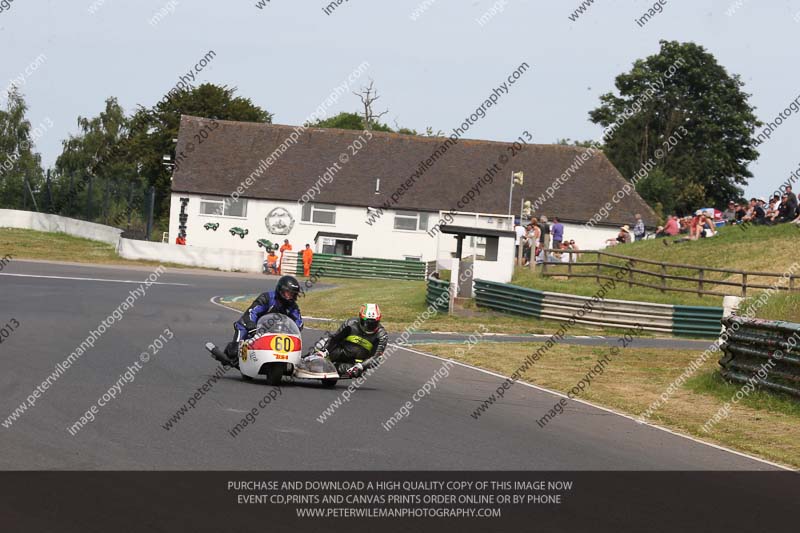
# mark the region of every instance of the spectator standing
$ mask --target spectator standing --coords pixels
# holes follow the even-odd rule
[[[313,259],[313,252],[311,249],[309,244],[306,244],[304,249],[302,253],[302,260],[303,264],[304,276],[310,277],[310,271]]]
[[[280,254],[280,258],[278,270],[278,273],[281,273],[282,265],[284,258],[285,252],[292,250],[292,247],[288,239],[285,239],[283,245],[279,248]]]
[[[542,232],[537,219],[532,217],[531,221],[532,233],[533,240],[532,245],[532,259],[538,257],[541,246]]]
[[[515,243],[515,253],[514,257],[516,262],[519,260],[521,251],[521,246],[523,246],[523,242],[525,237],[525,228],[521,224],[521,220],[515,227],[515,232],[516,236]]]
[[[531,256],[531,252],[533,243],[533,227],[529,223],[526,227],[525,235],[522,241],[523,249],[523,266],[528,266]]]
[[[790,217],[789,220],[791,220],[800,214],[800,205],[798,205],[798,201],[797,197],[793,191],[791,185],[787,185],[786,188],[787,203],[789,208]]]
[[[559,250],[561,249],[561,243],[563,242],[564,226],[557,217],[553,217],[553,224],[551,229],[552,241],[552,245],[554,249]]]
[[[550,249],[551,245],[551,227],[548,220],[547,216],[542,216],[541,219],[540,224],[542,236],[542,245],[543,249]]]
[[[186,245],[186,234],[181,232],[176,239],[176,244],[179,245]]]
[[[635,217],[636,220],[633,231],[633,234],[635,238],[635,241],[639,241],[644,239],[646,232],[644,224],[642,219],[641,214],[636,214]]]

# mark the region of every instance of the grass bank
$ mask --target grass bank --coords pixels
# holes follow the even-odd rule
[[[610,253],[651,261],[708,268],[718,268],[744,271],[782,274],[793,270],[795,275],[800,275],[800,267],[795,249],[800,237],[800,229],[790,223],[777,226],[726,227],[721,229],[716,237],[683,242],[676,238],[654,239],[616,246],[606,250]],[[678,291],[662,291],[658,288],[641,287],[618,282],[610,298],[658,303],[705,306],[721,306],[723,297]],[[517,268],[513,284],[546,291],[561,292],[589,296],[596,290],[597,281],[590,277],[543,277],[540,265],[534,272],[527,268]],[[715,284],[714,281],[742,282],[742,275],[704,271],[704,289],[738,296],[742,293],[738,287]],[[580,255],[580,260],[572,266],[573,273],[592,274],[597,272],[597,266],[581,264],[596,262],[596,256],[588,253]],[[669,266],[664,273],[669,275],[697,278],[697,270]],[[688,280],[666,280],[667,287],[696,290],[699,283]],[[660,287],[661,280],[657,277],[637,272],[632,274],[635,281]],[[750,275],[747,284],[774,285],[780,278]],[[641,263],[635,263],[634,268],[658,275],[662,273],[660,266]],[[566,264],[547,267],[550,273],[567,273]],[[602,262],[623,266],[626,260],[603,257]],[[600,267],[600,274],[615,275],[616,269]],[[757,296],[763,289],[750,289],[747,296]],[[784,280],[783,286],[789,286]]]
[[[50,233],[24,229],[6,228],[0,228],[0,256],[10,255],[16,259],[25,259],[76,262],[81,263],[150,266],[162,265],[166,267],[185,268],[195,268],[185,265],[149,261],[124,259],[117,254],[114,246],[103,242],[73,236],[63,233]]]

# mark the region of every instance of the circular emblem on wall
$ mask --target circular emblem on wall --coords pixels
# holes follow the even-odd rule
[[[289,234],[295,222],[294,217],[284,207],[276,207],[270,211],[265,220],[265,223],[269,233],[277,235],[285,235]]]

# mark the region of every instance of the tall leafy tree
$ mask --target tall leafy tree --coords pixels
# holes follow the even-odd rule
[[[560,138],[554,143],[557,145],[572,146],[588,148],[595,145],[594,141],[589,140],[583,141],[573,140],[569,138]]]
[[[273,115],[257,106],[248,98],[236,96],[236,88],[206,83],[189,90],[172,92],[170,97],[161,100],[151,109],[139,108],[131,118],[129,138],[127,140],[125,152],[129,159],[141,165],[142,174],[148,177],[149,183],[157,188],[157,215],[165,216],[171,185],[171,170],[163,165],[162,155],[173,154],[175,147],[173,139],[177,138],[181,115],[192,115],[212,119],[251,122],[271,123]]]
[[[93,202],[99,201],[100,194],[99,185],[107,180],[113,180],[117,186],[125,187],[125,183],[136,178],[136,166],[121,149],[129,134],[130,119],[126,117],[123,109],[115,97],[106,99],[104,110],[97,116],[92,118],[78,116],[77,123],[80,132],[62,142],[62,152],[58,157],[55,164],[56,173],[54,187],[56,191],[56,206],[59,212],[70,215],[83,212],[82,206],[86,205],[86,195],[90,192],[89,179],[93,180]]]
[[[203,84],[184,91],[173,91],[151,108],[140,106],[132,115],[127,116],[115,97],[107,98],[104,110],[95,118],[78,117],[79,133],[64,141],[63,150],[56,163],[60,188],[69,188],[68,183],[73,182],[72,194],[65,197],[80,206],[84,201],[88,177],[104,180],[112,179],[123,191],[127,190],[126,181],[134,180],[156,188],[156,219],[168,217],[168,202],[171,186],[171,169],[163,165],[163,156],[173,154],[175,147],[173,139],[177,137],[182,113],[220,120],[271,122],[272,114],[254,105],[250,99],[234,95],[237,89],[209,84]]]
[[[9,92],[5,109],[0,110],[0,206],[8,208],[20,208],[25,205],[29,206],[33,204],[28,188],[25,184],[26,177],[31,190],[35,191],[40,188],[43,180],[43,172],[41,164],[41,156],[33,151],[34,146],[33,129],[30,122],[26,117],[28,108],[23,97],[15,86]]]
[[[363,116],[357,113],[342,112],[326,119],[321,119],[312,124],[313,127],[324,128],[331,128],[355,130],[366,130]],[[374,131],[391,132],[395,131],[390,127],[384,123],[373,122],[370,129]]]
[[[661,40],[659,53],[636,61],[631,70],[616,77],[615,82],[617,94],[607,93],[600,97],[600,106],[588,113],[592,122],[607,127],[618,121],[623,123],[605,142],[605,153],[626,178],[631,179],[649,159],[656,161],[661,173],[643,179],[637,187],[645,200],[655,207],[659,203],[666,214],[675,211],[683,213],[708,205],[721,207],[731,198],[739,197],[752,174],[747,166],[758,157],[754,135],[755,129],[760,126],[739,75],[730,73],[718,63],[713,55],[697,44]],[[682,138],[662,158],[658,157],[665,141],[678,132]],[[639,102],[641,110],[631,113]],[[672,77],[665,75],[674,66]]]
[[[331,128],[357,130],[365,130],[364,117],[358,113],[343,112],[325,119],[321,119],[311,124],[311,126],[321,128]],[[406,135],[420,135],[416,130],[409,128],[399,126],[395,120],[396,130],[384,123],[376,122],[371,123],[371,130],[376,131],[392,133],[394,132]],[[429,126],[426,130],[425,136],[440,136],[444,134],[440,131],[436,132]]]

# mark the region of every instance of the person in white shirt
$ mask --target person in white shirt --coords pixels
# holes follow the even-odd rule
[[[516,238],[515,239],[515,262],[520,256],[520,247],[523,243],[523,239],[525,238],[526,232],[525,227],[518,223],[515,227]]]

